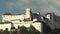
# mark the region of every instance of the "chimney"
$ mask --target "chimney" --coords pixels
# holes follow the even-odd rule
[[[26,20],[31,20],[31,8],[26,8],[26,17],[25,15]]]

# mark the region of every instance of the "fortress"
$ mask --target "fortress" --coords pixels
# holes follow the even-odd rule
[[[60,29],[60,16],[58,16],[53,13],[49,13],[42,15],[39,13],[32,13],[32,9],[31,8],[27,8],[26,11],[25,15],[18,14],[14,14],[6,13],[2,15],[2,23],[0,23],[0,30],[6,31],[4,30],[8,29],[8,31],[15,31],[17,28],[17,32],[19,30],[18,27],[20,27],[25,26],[27,29],[28,31],[30,26],[31,28],[31,25],[38,31],[42,33],[42,32],[46,33],[55,31],[55,29]],[[13,27],[16,28],[12,30],[11,28]]]
[[[34,15],[31,11],[31,8],[27,8],[26,11],[25,15],[23,15],[17,14],[19,15],[13,14],[6,14],[2,15],[2,24],[0,24],[0,29],[5,30],[7,27],[10,32],[11,28],[12,27],[14,26],[17,30],[18,25],[19,26],[21,27],[22,26],[28,27],[27,28],[31,26],[31,25],[37,29],[38,31],[42,32],[42,22],[39,21],[40,18],[41,20],[39,13],[38,14],[37,13],[35,17],[35,13]],[[12,24],[13,24],[14,25],[12,25]]]

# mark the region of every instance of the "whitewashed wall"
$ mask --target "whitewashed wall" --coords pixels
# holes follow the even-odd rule
[[[15,28],[17,29],[18,26],[22,27],[20,26],[30,27],[30,25],[34,26],[38,31],[42,32],[42,23],[38,22],[40,23],[36,22],[38,23],[33,23],[21,24],[14,24]]]
[[[23,20],[24,20],[25,16],[26,15],[2,15],[2,22],[6,21],[10,21],[11,23],[11,20],[20,20],[18,19]]]
[[[28,23],[22,24],[24,23],[20,24],[13,24],[16,29],[17,29],[19,25],[20,27],[23,26],[28,27],[26,28],[30,27],[30,25],[34,26],[38,31],[42,32],[42,23],[41,22],[38,22],[34,23]],[[0,29],[5,30],[7,27],[9,32],[10,30],[11,26],[10,22],[9,24],[0,24]]]
[[[0,24],[0,29],[5,30],[7,27],[9,32],[11,27],[11,26],[10,22],[9,24]]]

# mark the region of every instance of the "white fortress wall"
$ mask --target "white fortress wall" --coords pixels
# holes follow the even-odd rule
[[[38,31],[42,32],[42,23],[32,23],[32,24]]]
[[[30,27],[30,25],[34,26],[38,31],[42,32],[42,23],[39,23],[35,22],[37,23],[33,23],[21,24],[14,24],[15,28],[17,28],[18,26],[22,27],[20,26]]]
[[[18,26],[22,27],[20,26],[30,27],[30,24],[14,24],[14,26],[17,30]]]
[[[36,23],[38,22],[34,23],[30,23],[20,24],[13,24],[16,29],[17,29],[18,26],[22,27],[20,26],[30,27],[30,25],[34,26],[38,31],[42,32],[42,23]],[[7,27],[9,32],[11,27],[11,26],[10,22],[9,24],[0,24],[0,29],[5,30]]]
[[[11,27],[11,26],[10,22],[9,24],[0,24],[0,29],[5,30],[7,27],[9,32]]]
[[[26,15],[3,15],[2,18],[2,22],[6,21],[17,20],[24,20],[25,16]]]
[[[34,21],[21,21],[21,22],[17,20],[18,21],[10,21],[14,24],[28,24],[29,22],[29,24],[33,22]]]

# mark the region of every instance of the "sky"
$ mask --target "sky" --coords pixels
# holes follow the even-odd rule
[[[0,23],[2,20],[2,16],[5,12],[6,13],[19,14],[24,14],[25,12],[26,7],[27,8],[31,8],[33,13],[41,12],[39,13],[44,14],[50,12],[54,12],[55,14],[60,16],[60,0],[0,0]]]

